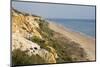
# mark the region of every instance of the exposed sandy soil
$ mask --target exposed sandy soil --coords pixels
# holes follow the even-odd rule
[[[56,32],[58,32],[64,35],[64,36],[69,38],[73,41],[78,43],[83,47],[81,48],[85,48],[84,49],[88,55],[88,57],[91,61],[94,60],[95,60],[95,39],[89,37],[81,33],[71,31],[71,30],[63,27],[63,26],[56,24],[52,22],[51,21],[49,25],[50,29],[51,29],[55,31]]]

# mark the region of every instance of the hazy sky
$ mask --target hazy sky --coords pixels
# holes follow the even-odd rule
[[[63,18],[78,19],[95,19],[95,7],[93,6],[83,6],[69,5],[54,4],[39,3],[36,3],[32,2],[34,3],[26,2],[12,2],[12,7],[20,11],[23,11],[28,13],[37,15],[41,16],[45,18]]]

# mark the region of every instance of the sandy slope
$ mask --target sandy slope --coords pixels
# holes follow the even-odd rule
[[[54,23],[50,22],[49,27],[53,30],[62,34],[66,37],[70,38],[71,40],[76,42],[80,44],[85,50],[87,53],[90,60],[95,60],[95,39],[90,38],[80,33],[77,33],[72,31],[68,29],[66,29],[63,27]]]

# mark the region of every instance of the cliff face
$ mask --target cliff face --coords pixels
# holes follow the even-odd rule
[[[53,53],[50,52],[40,47],[41,46],[36,43],[31,41],[30,39],[36,37],[37,37],[42,40],[43,39],[41,35],[38,31],[39,29],[40,31],[39,23],[38,22],[41,18],[37,16],[25,15],[23,13],[19,13],[16,11],[12,10],[12,51],[14,51],[16,49],[20,49],[22,51],[27,51],[27,53],[30,57],[32,54],[36,55],[37,54],[41,57],[48,63],[56,63],[56,61]],[[57,56],[56,52],[55,53]]]
[[[18,64],[27,64],[25,63],[34,64],[51,63],[67,62],[80,61],[88,61],[87,56],[83,48],[81,48],[79,44],[72,41],[68,38],[66,38],[61,34],[52,30],[47,26],[50,24],[39,16],[26,14],[27,13],[22,13],[14,9],[12,11],[12,46],[13,64],[17,65]],[[20,50],[21,51],[20,54],[16,53]],[[40,58],[45,61],[44,62],[39,59]],[[31,59],[25,60],[25,59],[29,58],[28,57]],[[23,59],[21,58],[24,58],[24,61]],[[38,59],[40,61],[37,61]],[[39,58],[37,58],[38,57],[39,55]],[[22,61],[23,63],[20,62]],[[34,58],[33,56],[34,54]],[[36,57],[37,59],[36,61]],[[22,54],[23,53],[25,54]],[[20,56],[22,57],[19,57]],[[32,61],[29,61],[30,60]]]
[[[26,16],[22,14],[16,13],[13,9],[12,16],[12,23],[13,21],[12,26],[12,31],[13,33],[17,33],[17,32],[24,37],[29,38],[27,37],[38,36],[39,38],[43,38],[42,37],[38,31],[35,29],[40,29],[38,23],[34,20],[37,19],[38,19],[38,17],[28,16]]]

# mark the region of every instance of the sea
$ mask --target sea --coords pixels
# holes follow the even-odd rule
[[[72,31],[79,32],[90,37],[95,38],[96,30],[95,28],[96,28],[95,25],[96,27],[96,23],[95,20],[90,19],[92,20],[84,19],[46,19],[53,22],[54,22],[58,24],[60,24],[67,28],[71,29]]]

